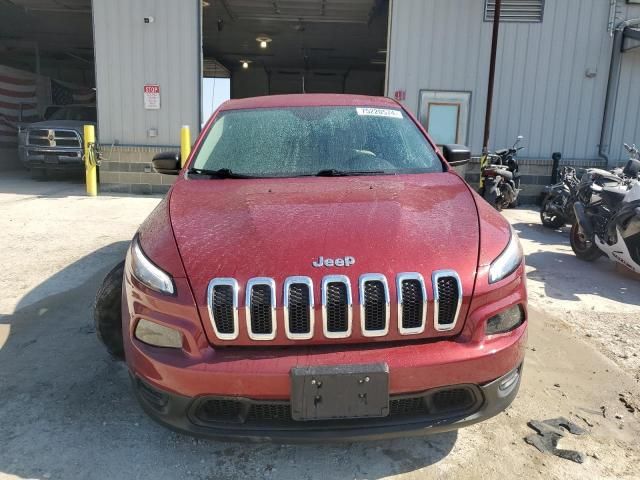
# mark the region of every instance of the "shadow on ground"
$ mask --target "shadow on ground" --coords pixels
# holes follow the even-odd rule
[[[81,195],[85,195],[85,187],[84,168],[77,171],[53,171],[48,173],[46,177],[40,178],[33,178],[28,170],[21,168],[1,172],[0,177],[0,193],[27,195],[31,195],[39,197],[56,198]]]
[[[26,478],[205,478],[226,479],[249,478],[333,479],[358,478],[381,478],[404,472],[410,472],[438,462],[449,454],[458,439],[456,431],[424,438],[364,443],[293,446],[270,444],[249,444],[199,440],[172,432],[154,423],[142,413],[131,392],[125,364],[111,360],[96,338],[92,317],[92,306],[95,293],[104,276],[123,256],[126,242],[118,242],[92,253],[53,276],[28,295],[16,312],[0,319],[0,332],[9,330],[5,343],[0,339],[0,418],[3,446],[0,450],[0,473]],[[41,298],[41,292],[49,290],[51,284],[87,268],[94,272],[76,288]]]
[[[512,225],[519,234],[520,238],[534,243],[534,247],[528,250],[535,250],[535,243],[541,246],[540,250],[527,253],[526,262],[529,267],[533,267],[533,271],[528,272],[528,278],[544,283],[545,292],[547,296],[561,300],[580,301],[580,294],[594,295],[630,305],[640,305],[640,281],[616,269],[616,264],[603,256],[594,262],[586,262],[577,258],[571,249],[569,241],[569,228],[565,227],[556,230],[548,229],[540,224],[516,223]],[[552,251],[544,247],[557,246]]]

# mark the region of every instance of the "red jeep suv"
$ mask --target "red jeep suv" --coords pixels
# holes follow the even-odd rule
[[[438,148],[410,112],[391,99],[346,95],[285,95],[228,101],[212,116],[182,169],[176,153],[158,155],[153,162],[158,173],[179,175],[174,186],[138,231],[127,254],[122,291],[122,325],[125,357],[138,399],[147,413],[168,427],[194,435],[287,441],[372,439],[453,430],[489,418],[506,408],[516,396],[521,378],[527,330],[527,300],[523,256],[517,236],[505,219],[479,197],[450,166],[467,162],[470,150],[454,144]]]

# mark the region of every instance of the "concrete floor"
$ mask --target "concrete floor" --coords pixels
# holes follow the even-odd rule
[[[529,345],[522,388],[511,409],[489,421],[457,432],[416,439],[341,445],[294,446],[267,444],[245,444],[197,440],[168,431],[152,422],[141,411],[130,392],[125,365],[112,361],[96,339],[91,316],[92,298],[105,273],[123,257],[129,239],[160,199],[151,197],[83,197],[83,184],[69,181],[33,182],[19,172],[0,175],[0,244],[3,248],[0,308],[0,480],[19,478],[153,478],[235,479],[240,478],[328,479],[509,478],[639,478],[640,394],[637,359],[640,352],[640,282],[617,271],[612,264],[603,259],[592,265],[577,261],[568,248],[566,231],[543,230],[534,210],[526,209],[505,212],[521,236],[527,255],[531,313]],[[538,452],[521,440],[531,432],[526,421],[566,416],[589,430],[589,435],[562,439],[561,448],[574,448],[589,455],[582,465]],[[631,413],[620,400],[621,394],[636,413]]]

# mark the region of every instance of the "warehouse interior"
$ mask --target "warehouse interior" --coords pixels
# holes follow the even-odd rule
[[[204,76],[230,76],[230,94],[232,98],[289,93],[352,93],[382,95],[384,91],[389,5],[389,0],[203,0],[203,38]]]

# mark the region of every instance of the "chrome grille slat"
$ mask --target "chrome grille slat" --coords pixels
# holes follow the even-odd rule
[[[413,335],[423,333],[426,327],[427,302],[428,300],[424,280],[421,274],[413,272],[414,273],[404,273],[398,274],[396,284],[398,299],[398,330],[403,335]]]
[[[387,282],[385,276],[381,274],[363,274],[359,280],[360,306],[361,328],[363,336],[369,337],[382,336],[387,335],[389,328],[389,295]]]
[[[448,331],[454,329],[457,322],[462,302],[463,295],[461,282],[457,272],[450,270],[440,270],[433,273],[432,277],[432,281],[434,296],[434,326],[437,331]]]
[[[270,278],[259,277],[250,279],[247,283],[245,301],[247,330],[249,337],[253,340],[275,340],[277,328],[275,306],[276,308],[275,284],[274,280]]]
[[[284,311],[285,329],[288,339],[298,340],[311,339],[314,333],[314,310],[313,287],[312,280],[308,277],[290,277],[286,279],[284,286]]]
[[[235,340],[238,336],[239,331],[238,326],[238,284],[236,280],[231,278],[218,278],[212,280],[209,284],[207,294],[207,301],[209,316],[212,326],[217,337],[223,340]],[[230,305],[225,304],[229,301],[229,290],[230,292]],[[228,317],[230,312],[231,318]]]
[[[345,338],[350,336],[352,331],[352,301],[350,279],[346,276],[336,275],[334,276],[324,276],[322,283],[323,330],[326,338]]]

